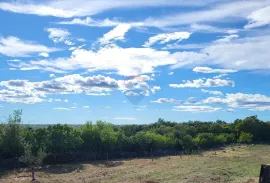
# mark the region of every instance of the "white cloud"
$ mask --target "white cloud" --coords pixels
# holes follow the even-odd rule
[[[82,94],[103,93],[107,94],[113,90],[126,90],[125,83],[121,80],[116,80],[112,78],[100,75],[94,76],[83,77],[77,74],[73,75],[67,75],[62,77],[56,78],[49,80],[37,82],[31,82],[27,80],[18,80],[0,81],[0,87],[4,87],[4,89],[0,88],[0,101],[19,103],[25,103],[30,104],[40,102],[44,102],[47,95],[58,94]],[[60,99],[55,99],[55,101],[63,101]],[[133,89],[130,85],[129,89],[131,90]]]
[[[208,98],[201,101],[198,103],[205,104],[227,104],[228,102],[229,101],[225,98],[213,97],[208,97]]]
[[[74,106],[69,108],[73,109],[76,109],[78,107]]]
[[[10,36],[10,37],[3,38],[5,37],[0,37],[0,54],[2,54],[11,57],[27,57],[33,54],[37,54],[41,52],[45,52],[48,53],[58,51],[60,50],[55,48],[50,48],[32,41],[25,41],[18,39],[20,38]]]
[[[46,58],[50,56],[48,55],[50,54],[43,52],[39,54],[39,56],[46,57]]]
[[[237,72],[237,70],[227,69],[215,69],[208,67],[196,67],[192,70],[195,72],[202,73],[232,73]]]
[[[234,39],[239,38],[239,36],[235,34],[231,34],[231,35],[224,36],[224,37],[215,41],[215,42],[220,43],[225,43],[229,42]]]
[[[53,60],[48,60],[30,61],[27,63],[22,62],[16,65],[16,64],[10,65],[15,68],[22,70],[31,70],[36,69],[54,72],[60,73],[64,73],[70,71],[81,69],[86,70],[90,72],[101,70],[110,70],[117,71],[118,75],[129,76],[134,76],[139,75],[145,73],[153,73],[156,67],[174,64],[178,61],[167,51],[157,51],[151,48],[122,48],[115,45],[111,45],[103,47],[96,51],[95,50],[75,49],[72,53],[71,58],[57,58]]]
[[[61,28],[46,28],[48,29],[44,29],[48,32],[49,32],[49,38],[53,40],[56,43],[61,42],[65,42],[67,37],[71,35],[71,34],[68,30]]]
[[[207,104],[222,104],[230,106],[228,107],[239,108],[246,108],[250,110],[261,111],[266,111],[270,110],[270,98],[264,95],[258,94],[249,94],[238,93],[234,94],[226,94],[225,98],[214,97],[210,97],[206,99],[201,101],[200,103]]]
[[[168,42],[177,40],[177,42],[182,41],[184,39],[188,39],[190,37],[191,33],[189,32],[175,32],[171,33],[159,34],[155,36],[149,38],[147,42],[145,42],[143,46],[145,47],[149,47],[153,45],[158,42],[160,44],[164,44]]]
[[[224,20],[236,18],[240,18],[244,19],[245,18],[252,12],[260,8],[270,5],[270,2],[267,0],[254,1],[252,0],[248,0],[246,1],[231,1],[228,3],[219,4],[210,8],[201,10],[195,10],[191,12],[180,13],[166,16],[153,18],[149,18],[144,21],[144,25],[160,27],[167,27],[180,25],[191,24],[196,24],[210,22],[218,22]]]
[[[59,107],[57,107],[52,109],[56,110],[71,110],[71,108]]]
[[[63,100],[59,99],[55,99],[54,101],[57,102],[61,102]]]
[[[207,61],[209,58],[210,57],[206,54],[204,53],[189,51],[191,52],[184,51],[182,52],[176,52],[171,55],[178,61],[173,65],[172,64],[171,68],[174,69],[186,66],[190,66],[202,64],[203,61]]]
[[[2,101],[10,103],[19,103],[32,104],[42,102],[44,102],[44,99],[28,90],[29,91],[12,90],[1,89],[0,92],[0,101]]]
[[[0,9],[16,13],[28,14],[32,14],[42,16],[52,16],[65,18],[69,18],[73,17],[93,15],[108,10],[118,8],[126,9],[127,8],[149,7],[164,6],[202,6],[206,4],[215,1],[213,0],[188,0],[190,1],[182,0],[173,0],[169,1],[157,0],[141,1],[133,0],[127,1],[119,0],[115,0],[112,4],[112,2],[108,0],[98,1],[71,0],[63,0],[59,1],[49,0],[44,2],[34,3],[30,1],[20,2],[0,2]]]
[[[104,106],[105,109],[110,109],[112,107],[110,106]]]
[[[51,97],[48,101],[48,102],[52,103],[53,101],[53,99]]]
[[[179,100],[171,98],[160,98],[155,101],[151,101],[149,102],[156,103],[164,103],[179,104],[197,104],[197,102],[194,97],[192,97],[188,98],[185,102],[185,100]]]
[[[112,41],[120,40],[124,40],[125,39],[124,37],[127,32],[128,32],[131,27],[129,24],[119,24],[119,25],[107,33],[103,35],[103,37],[99,39],[99,42],[102,44],[107,44]]]
[[[244,28],[247,29],[258,27],[270,24],[270,18],[269,14],[270,10],[270,6],[269,6],[262,8],[251,13],[247,18],[249,21],[247,25],[246,24]]]
[[[210,87],[222,87],[227,86],[234,87],[235,85],[235,83],[234,82],[230,80],[218,79],[213,79],[210,78],[206,79],[200,79],[189,81],[191,80],[187,80],[182,84],[169,84],[170,87],[175,88],[186,88],[188,87],[193,88]]]
[[[201,88],[201,92],[210,94],[215,95],[222,95],[224,94],[220,91],[215,91],[202,89]]]
[[[215,79],[219,79],[223,77],[229,75],[227,74],[222,74],[212,77]]]
[[[65,44],[69,46],[71,46],[75,44],[74,42],[73,44],[73,42],[69,40],[65,40],[64,43]]]
[[[153,86],[151,89],[152,93],[154,93],[162,88],[159,86]]]
[[[193,113],[200,112],[214,112],[220,110],[221,108],[214,107],[208,106],[174,106],[173,109],[174,111],[187,112],[195,112]]]
[[[11,62],[20,62],[22,60],[16,59],[12,59],[7,61]]]
[[[65,99],[64,102],[67,103],[68,103],[68,99]]]
[[[88,109],[90,107],[88,106],[83,106],[84,109]]]
[[[116,117],[112,119],[116,120],[137,120],[139,118],[129,117]]]
[[[51,78],[55,78],[56,77],[55,74],[50,74],[49,77]]]
[[[175,73],[173,72],[169,72],[168,75],[173,75]]]
[[[270,70],[270,53],[268,48],[270,47],[270,35],[264,36],[257,36],[233,39],[228,42],[214,42],[210,44],[206,47],[202,49],[198,52],[176,52],[172,55],[177,59],[177,63],[171,67],[174,69],[182,67],[187,67],[203,65],[212,65],[223,69],[232,70]]]
[[[179,104],[183,104],[186,102],[182,100],[178,100],[170,98],[159,98],[159,99],[155,101],[150,101],[153,103],[168,103]]]
[[[232,31],[227,29],[211,26],[212,25],[200,24],[194,23],[193,25],[192,23],[190,27],[191,31],[204,32],[222,33],[229,32],[227,31]]]
[[[77,25],[75,24],[79,25],[83,25],[93,27],[112,27],[117,26],[122,23],[116,20],[105,19],[103,20],[95,20],[90,17],[86,17],[85,19],[79,18],[75,18],[71,20],[67,21],[58,22],[58,24],[62,24],[73,25],[71,24]],[[132,22],[130,25],[132,24],[133,26]]]
[[[109,93],[88,93],[85,95],[94,96],[109,96],[111,94]]]

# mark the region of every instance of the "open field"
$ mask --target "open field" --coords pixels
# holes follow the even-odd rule
[[[204,182],[211,183],[217,182],[221,183],[224,182],[249,183],[258,182],[258,178],[261,164],[266,164],[270,162],[270,145],[251,145],[247,146],[241,146],[227,147],[223,150],[209,151],[203,152],[203,155],[195,155],[175,156],[156,158],[152,163],[152,159],[139,159],[112,161],[108,163],[102,161],[80,164],[58,165],[47,167],[36,172],[37,182],[48,183],[65,182],[88,183],[92,182],[103,183],[125,183],[174,183],[178,182],[185,183],[189,182],[194,183]],[[2,175],[0,181],[2,183],[31,182],[30,172],[22,171],[21,172],[13,171]]]

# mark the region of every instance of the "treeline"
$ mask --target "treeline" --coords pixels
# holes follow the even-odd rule
[[[95,153],[130,152],[130,153],[149,152],[160,150],[182,150],[186,153],[191,153],[195,150],[220,146],[233,143],[243,143],[270,142],[270,123],[261,121],[255,116],[235,120],[234,123],[229,123],[219,120],[215,122],[211,122],[191,121],[183,123],[172,122],[159,119],[156,123],[140,125],[115,125],[102,121],[97,121],[96,123],[88,122],[79,128],[68,125],[59,124],[41,128],[33,129],[29,126],[21,125],[22,110],[16,110],[8,119],[4,124],[0,125],[0,158],[5,159],[20,157],[28,164],[34,164],[33,157],[41,159],[47,156],[70,154],[78,152]]]

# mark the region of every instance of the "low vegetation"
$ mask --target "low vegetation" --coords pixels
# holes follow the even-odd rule
[[[260,170],[260,165],[270,161],[269,153],[270,149],[269,145],[239,145],[235,146],[227,146],[226,148],[204,151],[199,154],[177,156],[157,157],[153,162],[151,158],[135,159],[126,159],[111,161],[99,161],[79,163],[62,164],[45,166],[37,170],[36,174],[38,181],[35,182],[50,183],[74,183],[72,182],[81,183],[191,183],[247,183],[257,183],[258,181]],[[30,172],[25,169],[18,169],[18,170],[7,173],[0,178],[0,183],[28,183],[32,180]]]
[[[22,126],[22,110],[17,110],[11,115],[10,115],[7,122],[0,126],[0,170],[4,171],[8,168],[13,169],[24,167],[32,167],[32,171],[33,179],[35,179],[34,170],[43,164],[45,165],[72,162],[76,161],[109,160],[123,158],[155,157],[163,155],[176,155],[200,153],[204,150],[223,146],[236,143],[266,143],[270,142],[270,123],[261,121],[255,116],[248,117],[244,119],[237,119],[233,123],[229,123],[219,120],[215,122],[211,122],[191,121],[183,123],[172,122],[159,119],[156,123],[144,125],[115,125],[102,121],[98,121],[94,124],[89,122],[79,127],[58,124],[40,128],[34,129],[29,126]]]

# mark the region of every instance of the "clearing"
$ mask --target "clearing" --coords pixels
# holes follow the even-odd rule
[[[103,161],[89,162],[91,163],[73,164],[47,166],[37,171],[36,176],[38,180],[34,182],[49,183],[62,183],[66,182],[87,183],[168,183],[213,183],[217,182],[221,183],[225,182],[246,183],[253,183],[258,182],[259,172],[260,174],[260,165],[270,163],[270,158],[269,154],[270,150],[270,145],[250,145],[246,146],[230,146],[220,150],[206,151],[199,155],[191,155],[163,157],[154,159],[154,162],[150,159],[142,159],[120,160],[107,162]],[[31,173],[23,170],[18,171],[7,172],[0,174],[0,183],[14,183],[18,182],[22,183],[31,182]]]

